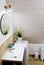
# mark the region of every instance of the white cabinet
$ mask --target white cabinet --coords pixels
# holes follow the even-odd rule
[[[12,65],[14,61],[17,64],[16,62],[24,62],[24,64],[23,65],[27,65],[27,61],[28,61],[28,51],[27,51],[27,48],[28,48],[28,41],[20,41],[21,42],[17,41],[13,47],[13,48],[12,48],[13,50],[10,51],[10,50],[8,49],[5,54],[3,55],[2,60],[4,64],[3,65],[5,65],[5,63],[7,63],[7,61],[9,61],[9,63],[11,63],[10,61],[12,61]],[[23,60],[23,59],[25,59]],[[6,61],[6,62],[5,61]],[[7,65],[8,65],[8,64]]]
[[[40,49],[40,53],[41,59],[43,62],[44,58],[44,46],[41,46]]]
[[[18,47],[18,46],[22,48],[22,47],[25,48],[24,55],[24,65],[27,65],[28,59],[28,41],[24,40],[20,41],[17,41],[15,44],[16,47]]]

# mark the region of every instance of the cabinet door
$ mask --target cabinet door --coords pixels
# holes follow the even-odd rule
[[[2,61],[2,65],[22,65],[22,62],[18,62],[8,61]]]
[[[22,62],[16,62],[12,65],[22,65]]]
[[[2,61],[2,65],[13,65],[13,62],[6,61]]]

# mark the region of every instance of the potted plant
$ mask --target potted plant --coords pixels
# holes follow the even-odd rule
[[[15,32],[16,36],[17,34],[18,40],[22,40],[22,38],[23,34],[21,29],[17,29]]]

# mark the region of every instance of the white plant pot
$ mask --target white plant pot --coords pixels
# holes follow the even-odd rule
[[[18,41],[22,41],[22,37],[18,37]]]

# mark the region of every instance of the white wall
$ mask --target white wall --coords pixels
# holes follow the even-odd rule
[[[5,12],[4,9],[4,5],[6,4],[6,0],[0,0],[0,19],[2,15],[2,14],[7,13],[8,13],[8,14],[10,21],[10,29],[8,34],[7,35],[3,35],[1,32],[1,29],[0,32],[0,47],[2,45],[7,38],[13,34],[13,30],[12,23],[13,19],[12,16],[13,18],[12,13]]]
[[[4,5],[6,4],[6,0],[0,0],[0,12],[3,8],[4,10]]]
[[[14,12],[14,23],[16,27],[18,26],[22,26],[24,30],[24,36],[28,38],[29,42],[44,42],[44,0],[7,0],[7,3],[12,3],[13,4]]]

